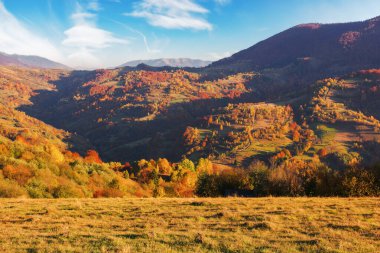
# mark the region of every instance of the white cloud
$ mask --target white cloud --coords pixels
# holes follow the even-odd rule
[[[65,31],[66,39],[62,42],[64,46],[69,46],[83,48],[99,49],[108,47],[114,43],[122,43],[126,45],[127,41],[121,39],[115,38],[110,32],[98,28],[88,24],[78,24],[73,27]]]
[[[134,6],[134,11],[130,13],[125,13],[125,15],[142,18],[145,18],[151,26],[162,27],[168,29],[183,29],[206,30],[212,30],[213,27],[203,16],[208,13],[208,10],[194,2],[194,0],[143,0]]]
[[[63,58],[59,51],[48,39],[41,37],[37,35],[26,27],[26,26],[10,13],[7,10],[1,0],[0,3],[0,18],[1,22],[0,27],[0,51],[3,51],[7,53],[17,54],[32,55],[37,55],[48,58],[52,60],[59,61]]]
[[[73,66],[80,68],[95,68],[101,66],[101,61],[96,57],[97,51],[111,46],[114,44],[128,44],[128,40],[117,38],[110,32],[97,27],[95,20],[97,16],[94,12],[89,12],[92,11],[99,10],[100,8],[96,1],[92,1],[85,11],[80,5],[77,5],[77,10],[71,17],[75,25],[64,32],[66,37],[62,42],[63,45],[74,49],[69,55],[68,57]],[[91,5],[91,3],[96,4],[96,6]]]

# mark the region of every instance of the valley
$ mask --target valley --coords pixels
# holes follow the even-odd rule
[[[379,20],[375,18],[364,22],[330,25],[302,25],[294,27],[223,60],[202,68],[153,67],[142,64],[111,69],[83,70],[48,69],[4,65],[0,67],[1,97],[1,161],[3,181],[3,196],[56,197],[110,197],[127,196],[184,197],[199,196],[210,197],[236,195],[249,196],[374,196],[380,193],[379,155],[380,127],[379,95],[380,73],[376,64],[368,54],[357,55],[365,45],[373,48]],[[328,33],[331,39],[320,43],[320,51],[313,51],[315,40]],[[295,37],[311,43],[296,48],[290,43]],[[325,51],[328,46],[337,53],[333,63]],[[272,49],[279,58],[275,61],[269,53],[264,58],[260,55]],[[360,37],[349,37],[347,30],[356,29]],[[282,45],[286,45],[282,52],[277,52]]]

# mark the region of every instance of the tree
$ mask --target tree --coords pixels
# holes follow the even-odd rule
[[[154,186],[153,193],[153,197],[159,197],[161,192],[160,193],[159,187],[160,189],[160,183],[159,185],[160,179],[158,172],[158,169],[154,169],[152,173],[152,177]]]
[[[300,134],[296,129],[293,133],[293,137],[292,138],[294,142],[299,142],[300,140],[301,135]]]
[[[147,167],[148,165],[148,161],[144,159],[142,159],[138,161],[137,165],[139,168],[141,170]]]
[[[159,169],[159,173],[164,174],[170,174],[172,172],[172,168],[169,162],[166,158],[159,158],[157,162],[157,165]]]
[[[267,165],[263,162],[258,160],[259,161],[253,161],[247,168],[250,179],[253,186],[253,189],[257,197],[258,196],[265,196],[269,193],[268,184],[269,169]]]
[[[184,141],[185,145],[190,146],[199,144],[200,140],[200,133],[198,129],[197,128],[187,127],[186,130],[183,135],[184,139]]]
[[[193,171],[193,172],[195,171],[195,167],[194,163],[190,160],[186,158],[184,159],[179,163],[179,167],[186,170]]]
[[[6,165],[3,169],[3,173],[4,177],[9,179],[14,180],[20,185],[23,186],[27,183],[29,179],[33,177],[33,175],[30,169],[27,167],[23,165],[18,165],[20,166],[15,167],[11,165]]]
[[[321,148],[318,152],[319,157],[321,157],[322,158],[327,156],[328,154],[328,152],[326,148]]]
[[[57,147],[52,145],[51,147],[50,145],[50,153],[52,162],[57,163],[62,163],[64,160],[65,159],[63,154],[62,153]]]
[[[197,165],[196,170],[197,173],[200,174],[202,173],[211,174],[213,173],[213,166],[212,162],[208,159],[204,158],[200,158]]]
[[[210,115],[208,119],[208,126],[210,126],[213,122],[213,117]]]
[[[91,163],[96,163],[101,164],[103,163],[98,153],[94,150],[89,150],[86,155],[85,160],[86,162]]]

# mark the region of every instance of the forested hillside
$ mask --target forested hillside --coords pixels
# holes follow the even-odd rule
[[[314,74],[319,72],[330,75],[334,73],[342,73],[375,67],[378,67],[378,62],[380,50],[380,16],[372,19],[361,22],[357,22],[334,24],[302,24],[291,28],[273,36],[247,49],[241,51],[229,57],[213,63],[209,68],[216,70],[221,69],[227,71],[258,71],[271,68],[282,68],[291,65],[302,65]]]
[[[202,69],[156,68],[145,66],[116,68],[111,70],[77,71],[37,69],[0,66],[0,196],[54,197],[179,196],[223,196],[232,195],[255,196],[277,195],[304,196],[357,196],[378,195],[380,187],[380,109],[380,70],[377,62],[378,18],[363,22],[325,25],[315,24],[294,27],[233,56]],[[292,42],[297,38],[301,46]]]

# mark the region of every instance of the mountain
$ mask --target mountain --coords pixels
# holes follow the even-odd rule
[[[247,49],[241,51],[227,58],[215,62],[210,65],[210,69],[222,69],[238,71],[257,71],[265,69],[278,68],[282,68],[294,64],[298,64],[308,65],[313,71],[318,70],[322,70],[326,73],[340,73],[369,68],[380,67],[380,16],[366,21],[359,22],[332,24],[304,24],[296,26],[267,39]]]
[[[181,58],[161,58],[163,59],[142,60],[140,60],[130,61],[119,66],[120,67],[135,67],[141,64],[144,64],[153,67],[162,67],[166,66],[175,67],[194,67],[198,68],[207,66],[212,62],[210,61],[205,61],[197,59]]]
[[[0,65],[5,66],[10,66],[29,67],[33,68],[54,69],[70,69],[69,67],[42,57],[36,56],[19,55],[15,54],[8,54],[1,52],[0,53]]]
[[[232,56],[204,68],[192,68],[152,67],[142,63],[136,66],[88,71],[72,71],[11,66],[0,66],[0,196],[60,197],[119,196],[192,196],[196,193],[202,196],[224,196],[228,190],[250,190],[254,196],[367,196],[380,195],[380,117],[379,18],[363,22],[324,25],[318,24],[299,25]],[[2,53],[6,65],[17,65],[20,61]],[[217,193],[210,193],[207,189],[216,189]]]

